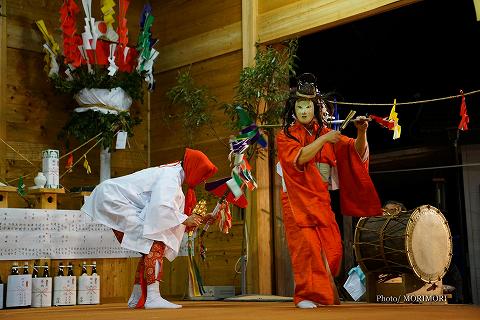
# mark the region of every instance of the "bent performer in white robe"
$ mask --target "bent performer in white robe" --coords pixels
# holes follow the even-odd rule
[[[203,220],[200,216],[190,215],[196,201],[195,194],[192,188],[214,175],[217,169],[203,153],[197,150],[187,149],[183,161],[142,170],[126,176],[106,180],[96,187],[81,209],[84,213],[92,217],[97,221],[113,229],[122,247],[128,249],[142,253],[137,270],[134,287],[128,305],[137,308],[178,308],[182,306],[165,301],[160,295],[158,282],[161,278],[161,271],[162,261],[164,256],[171,261],[177,256],[185,228],[198,226]],[[188,184],[189,189],[185,198],[182,189],[182,183]],[[146,282],[146,292],[142,290],[141,283]]]

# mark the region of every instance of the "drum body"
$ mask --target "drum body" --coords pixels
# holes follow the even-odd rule
[[[358,221],[355,232],[354,243],[355,255],[363,271],[371,273],[393,274],[400,273],[414,273],[417,277],[426,282],[441,280],[447,271],[450,264],[452,252],[452,241],[450,231],[446,219],[438,209],[428,205],[424,205],[409,211],[391,215],[363,218]]]

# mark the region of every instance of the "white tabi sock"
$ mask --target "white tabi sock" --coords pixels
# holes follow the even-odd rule
[[[295,305],[299,308],[317,308],[317,304],[314,303],[314,302],[307,300],[303,300],[298,303]]]
[[[181,308],[182,306],[170,302],[161,297],[159,290],[159,283],[157,280],[156,282],[147,286],[147,296],[145,304],[145,309],[162,308]]]

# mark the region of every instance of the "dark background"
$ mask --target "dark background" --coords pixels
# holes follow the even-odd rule
[[[475,10],[472,0],[441,1],[428,0],[372,17],[300,38],[296,71],[298,75],[305,72],[315,73],[317,80],[317,85],[322,93],[334,92],[338,100],[351,102],[392,103],[394,98],[399,102],[416,101],[458,95],[461,88],[465,93],[480,89],[480,23],[476,21]],[[461,145],[480,143],[480,114],[479,110],[480,94],[465,96],[470,121],[468,132],[458,132],[457,128],[460,121],[460,98],[442,101],[396,107],[402,131],[400,139],[392,140],[393,132],[371,123],[368,132],[371,157],[371,174],[382,202],[389,200],[401,201],[410,209],[426,204],[434,205],[442,211],[447,219],[452,233],[454,246],[452,264],[458,268],[463,281],[451,280],[451,271],[444,280],[463,287],[462,294],[457,296],[457,302],[470,302],[468,259],[468,245],[466,239],[462,168],[426,169],[415,171],[383,172],[405,169],[450,166],[463,163],[460,154]],[[357,115],[368,114],[388,116],[392,106],[339,106],[341,120],[352,109],[357,111]],[[355,129],[351,125],[344,133],[350,136],[355,137]],[[391,155],[387,161],[375,161],[387,153]],[[445,194],[439,198],[436,193],[443,188]],[[410,150],[424,150],[415,155]]]

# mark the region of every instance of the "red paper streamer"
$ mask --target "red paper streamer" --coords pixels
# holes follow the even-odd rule
[[[462,100],[461,104],[460,111],[461,120],[458,127],[459,130],[468,131],[469,116],[468,116],[467,112],[467,108],[465,98],[461,89],[460,92],[462,96]]]
[[[78,48],[78,46],[82,44],[82,40],[80,36],[76,32],[76,16],[80,10],[74,0],[64,0],[63,4],[60,9],[60,17],[61,27],[63,38],[63,51],[65,59],[65,64],[71,64],[75,67],[79,67],[82,62],[82,58]]]

